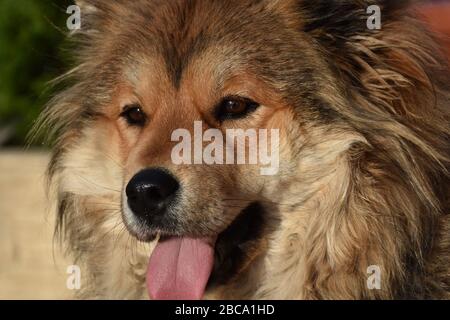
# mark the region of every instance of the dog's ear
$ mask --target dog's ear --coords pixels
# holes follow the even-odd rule
[[[354,37],[369,35],[374,33],[385,24],[395,19],[398,15],[402,15],[402,10],[406,10],[411,1],[405,0],[317,0],[313,1],[305,0],[298,0],[300,10],[304,20],[303,30],[310,34],[321,43],[329,47],[330,50],[336,49],[339,50],[350,40],[354,41]],[[378,26],[371,27],[374,22],[378,22]]]
[[[432,127],[443,136],[448,137],[448,123],[440,122],[442,110],[438,102],[447,101],[448,97],[437,96],[448,89],[437,90],[436,88],[447,88],[448,84],[447,62],[438,43],[417,16],[414,7],[415,1],[395,0],[296,0],[298,11],[302,19],[302,27],[304,32],[309,35],[328,63],[329,68],[346,84],[343,90],[352,107],[352,111],[345,107],[341,107],[339,112],[350,118],[355,118],[355,126],[363,124],[360,131],[367,131],[364,127],[376,127],[378,131],[386,122],[385,135],[401,136],[400,140],[415,144],[420,148],[425,148],[418,137]],[[377,13],[381,24],[374,28],[370,27],[370,18]],[[404,123],[411,123],[411,131],[419,131],[420,135],[407,131]],[[438,136],[429,137],[432,145],[443,138]],[[355,117],[356,111],[364,116],[365,120]],[[440,156],[433,155],[437,160]]]
[[[434,68],[439,67],[440,56],[438,47],[421,22],[416,19],[413,7],[415,1],[403,0],[297,0],[299,12],[303,19],[302,24],[303,31],[313,39],[320,49],[326,52],[330,66],[356,88],[361,88],[361,97],[378,97],[376,104],[381,105],[391,113],[398,114],[415,114],[423,112],[419,110],[410,110],[414,104],[404,100],[412,96],[405,94],[406,90],[422,90],[422,97],[434,87],[427,73]],[[374,19],[378,21],[378,25],[373,25]]]

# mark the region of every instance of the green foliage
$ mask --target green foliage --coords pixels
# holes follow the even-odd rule
[[[62,73],[65,69],[63,56],[60,49],[61,45],[67,34],[66,21],[69,15],[65,11],[72,1],[50,0],[0,0],[0,126],[14,124],[15,132],[9,144],[19,145],[24,143],[28,132],[49,96],[48,81]]]

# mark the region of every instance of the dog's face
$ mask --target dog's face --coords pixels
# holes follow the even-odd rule
[[[294,44],[292,31],[286,29],[284,21],[266,17],[269,13],[261,4],[257,6],[240,2],[227,4],[203,2],[191,8],[179,8],[175,5],[155,5],[154,20],[144,38],[136,38],[136,49],[130,49],[118,90],[112,103],[106,111],[109,120],[114,122],[121,138],[121,153],[125,155],[123,195],[124,219],[131,232],[143,240],[158,232],[199,237],[215,236],[226,229],[241,210],[252,202],[260,199],[264,193],[270,198],[279,188],[290,168],[279,170],[276,178],[260,174],[263,165],[224,164],[193,164],[200,151],[191,150],[191,164],[174,164],[173,154],[177,144],[172,138],[177,129],[187,129],[194,138],[195,121],[201,121],[201,134],[210,128],[219,129],[225,137],[227,129],[253,129],[280,130],[280,141],[286,141],[286,128],[295,132],[300,127],[289,125],[295,121],[294,106],[287,99],[289,90],[304,92],[312,88],[299,88],[297,83],[312,76],[310,66],[313,54],[307,41],[299,33]],[[142,185],[148,185],[157,192],[152,180],[160,180],[161,188],[170,190],[154,196],[156,203],[140,204],[129,200],[133,188],[144,192]],[[288,164],[292,156],[289,145],[282,144],[279,150]],[[149,214],[148,206],[163,207],[161,215]],[[139,205],[145,213],[145,221],[136,215]],[[279,57],[282,45],[285,57]],[[299,104],[307,104],[292,97]],[[130,194],[125,193],[127,185]],[[141,198],[133,193],[133,198]],[[196,143],[192,140],[193,150]]]
[[[144,241],[159,231],[163,233],[198,236],[213,236],[224,230],[237,217],[236,207],[245,207],[256,200],[271,200],[276,203],[277,195],[292,179],[293,170],[298,170],[299,148],[305,145],[306,136],[314,139],[312,132],[323,134],[332,127],[333,113],[320,96],[330,74],[313,45],[312,39],[299,31],[300,21],[290,21],[294,8],[285,5],[278,7],[271,2],[238,1],[226,4],[214,1],[193,5],[153,3],[145,4],[152,12],[144,31],[141,23],[127,24],[137,13],[127,6],[116,8],[117,29],[104,44],[111,47],[115,56],[109,56],[102,67],[119,69],[111,76],[110,101],[96,109],[98,120],[88,127],[109,135],[107,147],[111,153],[120,155],[123,168],[123,197],[124,219],[131,232]],[[274,174],[267,175],[260,173],[269,164],[242,164],[230,163],[218,164],[196,163],[199,151],[194,140],[196,121],[201,123],[201,134],[212,128],[220,130],[225,138],[228,129],[247,129],[268,130],[268,154],[271,154],[271,132],[278,131],[277,151],[282,161],[276,164]],[[176,163],[173,157],[179,141],[174,135],[178,129],[187,129],[192,137],[192,150],[188,157],[191,163]],[[158,217],[138,217],[139,206],[148,210],[148,205],[165,208]],[[147,204],[140,203],[140,191],[154,193]],[[200,158],[208,142],[204,141],[200,153]],[[120,39],[127,39],[125,48]],[[136,202],[130,200],[131,193]]]
[[[167,261],[168,247],[192,246],[185,254],[202,251],[206,262],[211,260],[211,253],[195,239],[199,239],[215,250],[215,270],[204,270],[209,284],[223,283],[234,277],[265,251],[271,234],[286,217],[278,212],[294,210],[312,195],[346,187],[349,161],[346,153],[352,146],[367,143],[361,130],[355,123],[363,111],[351,110],[348,91],[353,84],[337,76],[352,67],[326,51],[318,39],[321,19],[311,19],[311,6],[301,1],[252,0],[226,1],[155,1],[129,1],[83,1],[87,22],[85,36],[89,39],[83,52],[85,62],[80,73],[83,80],[72,95],[83,94],[83,98],[67,95],[67,104],[76,99],[83,109],[71,115],[76,121],[72,121],[63,138],[65,147],[59,158],[60,192],[86,197],[86,204],[96,209],[97,220],[112,221],[119,217],[131,235],[144,242],[152,241],[157,237],[166,246],[155,254],[160,261]],[[231,164],[225,161],[229,153],[236,152],[237,145],[229,146],[226,138],[221,142],[223,147],[207,152],[208,146],[232,129],[251,130],[267,133],[267,140],[257,142],[258,160],[263,147],[273,162],[240,163],[233,155]],[[356,33],[365,26],[359,19],[356,27],[341,25],[338,20],[335,30],[343,28]],[[207,154],[223,159],[223,163],[204,160]],[[251,137],[244,136],[245,151],[251,150]],[[149,270],[158,273],[158,262],[150,262]],[[181,136],[190,147],[180,150]],[[114,210],[102,209],[105,200]],[[174,239],[186,239],[185,243],[172,243]],[[271,174],[261,174],[270,165]],[[316,10],[323,10],[327,5],[321,3]],[[358,7],[358,15],[365,11]],[[325,35],[324,43],[331,40]]]
[[[117,104],[111,108],[115,113],[112,117],[117,124],[117,129],[123,138],[123,152],[126,156],[124,168],[124,219],[131,232],[141,239],[146,239],[158,232],[175,235],[188,235],[196,237],[217,236],[235,219],[239,211],[260,198],[262,191],[278,186],[264,186],[270,178],[261,174],[264,165],[227,163],[227,130],[234,129],[265,129],[269,133],[283,127],[283,123],[292,121],[293,114],[276,90],[263,82],[261,74],[251,70],[256,64],[245,58],[245,54],[239,50],[239,46],[246,48],[244,43],[231,44],[225,49],[226,44],[219,39],[202,50],[188,58],[184,52],[172,57],[171,64],[186,64],[172,75],[171,65],[163,59],[170,53],[165,52],[147,57],[148,62],[136,67],[139,73],[133,83],[117,97]],[[203,157],[207,142],[201,142],[202,149],[198,149],[198,133],[204,134],[213,127],[223,134],[223,163],[206,164],[204,159],[198,162],[198,156]],[[173,142],[174,134],[181,129],[188,130],[189,138],[184,140],[192,146],[184,151],[187,155],[187,161],[181,162],[176,161],[178,139]],[[193,45],[179,43],[175,40],[176,45]],[[138,216],[142,210],[145,217]],[[201,38],[193,41],[207,41]],[[271,147],[269,134],[268,141]]]
[[[269,227],[266,220],[275,220],[276,203],[283,202],[282,192],[286,191],[297,175],[298,152],[302,139],[302,122],[313,126],[321,115],[308,100],[316,89],[310,66],[318,64],[311,42],[306,36],[287,27],[288,21],[266,4],[237,1],[233,3],[213,2],[201,2],[191,7],[181,4],[159,4],[152,10],[153,22],[149,22],[148,30],[127,44],[126,59],[112,95],[113,99],[102,111],[106,124],[114,128],[118,138],[108,140],[119,149],[123,171],[121,206],[123,220],[129,232],[140,240],[151,241],[159,234],[162,240],[175,237],[182,238],[206,239],[215,249],[215,270],[209,281],[223,283],[239,272],[264,250]],[[237,154],[237,145],[227,147],[227,129],[267,131],[267,141],[258,141],[257,154],[267,144],[268,154],[282,159],[281,163],[272,163],[274,171],[269,175],[262,173],[267,164],[224,163],[196,162],[209,143],[203,142],[201,152],[194,138],[206,134],[212,128],[223,134],[223,155],[225,161],[231,148]],[[173,142],[174,134],[181,129],[188,130],[192,149],[184,150],[189,160],[178,164],[175,159],[178,140]],[[124,39],[139,31],[123,27]],[[250,149],[250,137],[243,140]],[[305,185],[310,184],[305,174]]]
[[[296,1],[199,1],[188,3],[181,1],[139,1],[136,5],[98,4],[88,12],[95,17],[92,28],[103,35],[88,51],[102,56],[91,60],[95,65],[90,81],[97,81],[86,93],[89,117],[83,125],[82,137],[64,157],[67,174],[62,184],[66,192],[80,191],[93,198],[93,185],[85,186],[92,180],[108,189],[96,190],[104,194],[110,189],[121,191],[113,197],[128,232],[141,241],[153,241],[158,234],[162,240],[173,238],[205,239],[215,250],[215,270],[209,282],[225,282],[240,272],[265,250],[269,233],[283,217],[276,216],[280,206],[295,206],[321,186],[321,179],[335,168],[336,157],[355,140],[355,134],[345,130],[344,124],[333,126],[335,115],[322,96],[334,87],[328,84],[331,75],[312,38],[303,31]],[[243,164],[237,161],[238,143],[230,146],[227,134],[229,129],[255,130],[257,161],[249,164],[250,154],[246,152]],[[223,148],[212,153],[223,152],[223,163],[205,163],[204,154],[208,143],[221,138],[208,136],[210,128],[223,135]],[[178,129],[189,133],[191,148],[183,151],[188,161],[177,161]],[[244,150],[248,152],[255,142],[248,136],[243,136]],[[274,161],[261,163],[261,151]],[[231,163],[226,161],[230,152],[237,154]],[[79,154],[97,154],[87,159],[81,159]],[[269,165],[271,174],[262,174]],[[197,144],[198,134],[205,138]],[[290,201],[294,192],[298,198]]]
[[[140,1],[133,5],[97,3],[95,7],[88,7],[94,31],[102,35],[86,51],[99,56],[88,62],[95,64],[86,89],[86,108],[81,137],[63,157],[62,191],[95,198],[96,193],[103,196],[117,190],[108,200],[117,208],[129,233],[141,241],[152,241],[159,235],[160,243],[172,239],[201,239],[215,250],[214,271],[205,270],[209,283],[224,283],[241,272],[266,249],[269,234],[283,218],[277,214],[281,207],[294,207],[324,186],[322,179],[335,170],[338,156],[359,139],[328,105],[331,92],[338,92],[331,73],[312,38],[305,32],[301,32],[302,24],[296,1],[199,1],[188,3],[181,1]],[[255,130],[257,141],[243,134],[244,162],[237,161],[238,137],[230,147],[229,129]],[[221,136],[207,135],[211,128],[222,134],[221,148],[211,152],[212,156],[223,156],[221,161],[210,163],[204,159],[206,146]],[[181,152],[177,147],[180,141],[179,129],[189,134],[186,140],[191,146]],[[249,163],[249,151],[256,141],[257,162]],[[275,161],[260,163],[264,155]],[[211,261],[211,253],[205,253],[204,261]],[[185,162],[174,159],[180,153]],[[233,162],[226,162],[231,151]],[[263,174],[269,165],[271,174]],[[111,211],[103,210],[103,215],[111,215]]]

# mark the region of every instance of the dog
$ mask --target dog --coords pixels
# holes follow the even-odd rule
[[[54,145],[48,172],[51,197],[55,199],[57,211],[57,235],[82,271],[81,289],[76,296],[82,299],[442,299],[450,298],[450,125],[450,77],[445,57],[433,36],[419,20],[410,1],[318,0],[140,0],[132,1],[80,0],[81,29],[73,32],[75,67],[63,77],[67,86],[52,99],[40,118],[37,130],[46,130]],[[174,162],[173,155],[181,140],[173,138],[177,129],[194,135],[195,125],[201,135],[234,129],[278,132],[278,144],[268,150],[279,154],[279,164],[272,174],[261,174],[261,163]],[[370,7],[380,10],[381,28],[369,28]],[[187,148],[183,157],[193,154]],[[207,147],[204,139],[198,146]]]

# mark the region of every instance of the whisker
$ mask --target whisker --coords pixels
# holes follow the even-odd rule
[[[124,233],[124,232],[126,229],[125,225],[123,224],[122,224],[120,229],[117,234],[114,240],[113,241],[113,251],[116,250],[118,244],[120,239]],[[119,221],[116,226],[116,227],[119,226],[121,221]],[[127,248],[127,247],[128,246],[124,247]]]
[[[120,163],[120,162],[115,159],[109,154],[105,152],[103,152],[101,153],[105,156],[115,164],[115,165],[121,169],[123,169],[126,167]]]
[[[88,183],[92,184],[93,185],[104,189],[107,190],[118,193],[120,193],[123,191],[119,190],[118,190],[103,186],[91,181],[84,177],[80,175],[77,175],[78,177],[82,179]]]
[[[107,239],[115,230],[119,225],[121,221],[121,217],[119,221],[119,217],[115,217],[118,221],[102,235],[98,242],[99,244],[99,245],[103,243],[105,239]],[[99,227],[105,223],[105,219],[101,219],[96,225],[97,229]],[[118,211],[117,213],[119,213]]]
[[[104,208],[100,209],[91,210],[88,212],[97,213],[121,213],[121,211],[120,211],[116,208]]]
[[[122,209],[121,205],[119,204],[118,204],[111,202],[110,203],[104,202],[105,203],[99,202],[88,202],[89,205],[93,205],[104,206],[117,209]]]

